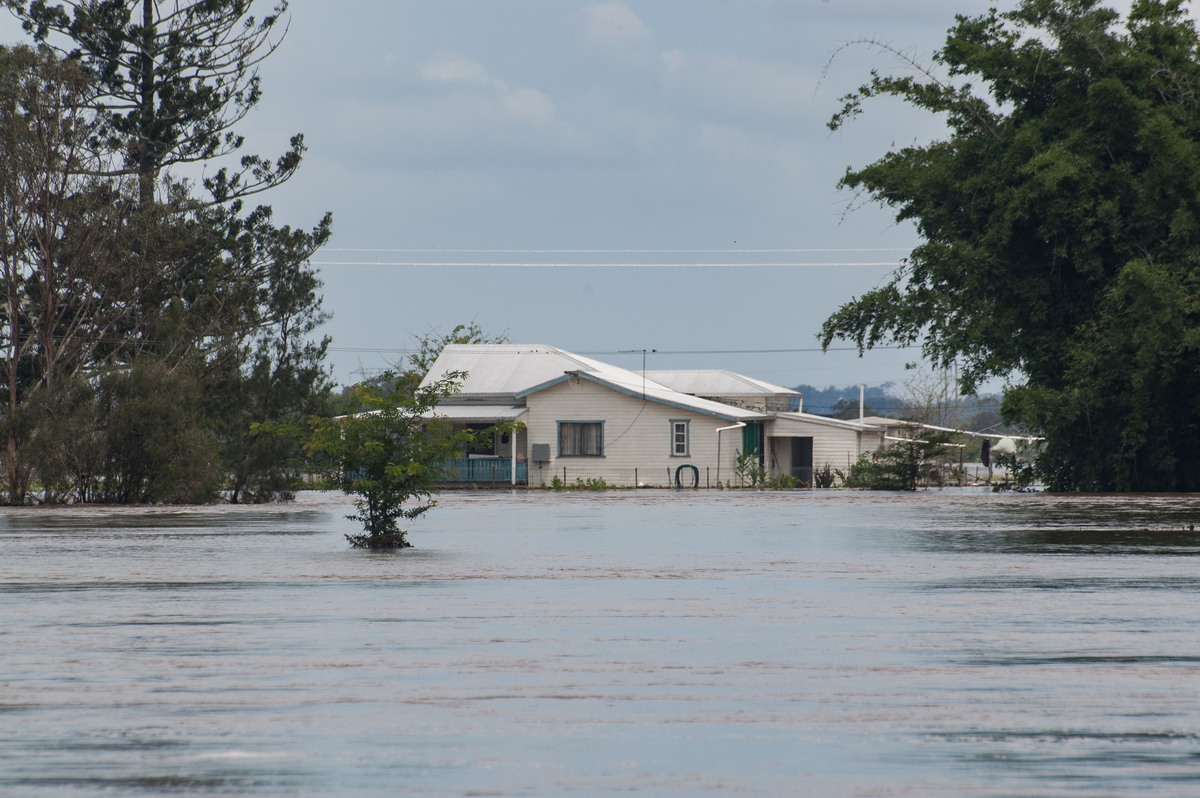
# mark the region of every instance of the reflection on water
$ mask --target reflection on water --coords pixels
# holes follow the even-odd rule
[[[1200,568],[1200,497],[1049,496],[947,491],[908,495],[831,492],[761,493],[453,494],[413,529],[416,550],[374,555],[346,549],[348,502],[335,494],[311,494],[283,508],[15,509],[0,513],[0,794],[17,796],[144,795],[558,795],[1087,796],[1200,794]]]

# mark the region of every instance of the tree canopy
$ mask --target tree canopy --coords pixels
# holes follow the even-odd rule
[[[3,501],[194,501],[213,498],[222,486],[233,501],[276,498],[288,494],[301,450],[296,439],[267,437],[254,431],[269,424],[295,426],[310,415],[325,413],[330,384],[324,359],[329,341],[314,334],[322,321],[320,282],[308,259],[331,236],[329,214],[308,230],[276,225],[269,205],[247,206],[246,198],[285,181],[298,167],[304,146],[298,135],[275,161],[244,153],[236,126],[261,96],[256,66],[278,46],[286,2],[279,1],[265,17],[251,15],[252,0],[3,0],[37,45],[0,48],[0,212],[0,427]],[[185,180],[171,169],[199,162],[211,167],[199,183]]]
[[[111,147],[124,150],[127,168],[138,174],[141,203],[151,202],[160,171],[175,165],[211,161],[239,152],[245,142],[235,127],[257,103],[262,95],[257,66],[279,46],[283,32],[275,30],[287,9],[287,1],[281,0],[268,14],[257,17],[251,13],[253,0],[197,0],[162,3],[157,0],[2,0],[37,42],[51,46],[62,56],[82,64],[92,78],[99,124],[96,133]],[[303,150],[302,136],[295,135],[287,152],[274,161],[248,154],[233,171],[221,167],[204,182],[219,201],[258,192],[283,182],[298,168]]]
[[[948,134],[938,141],[894,150],[868,166],[849,169],[840,183],[894,209],[898,220],[914,222],[922,240],[889,283],[846,303],[824,322],[821,341],[854,340],[862,350],[883,343],[922,344],[925,356],[941,367],[957,362],[964,392],[990,378],[1006,378],[1004,413],[1047,437],[1036,467],[1049,488],[1069,490],[1200,490],[1200,37],[1181,0],[1135,0],[1125,19],[1096,0],[1023,0],[1015,10],[958,18],[929,65],[898,76],[874,72],[829,123],[835,130],[859,113],[869,98],[890,95],[945,119]]]
[[[362,522],[364,533],[345,536],[355,548],[385,549],[410,547],[406,531],[398,525],[404,520],[415,520],[434,506],[439,481],[447,475],[450,459],[462,456],[476,437],[472,430],[457,429],[434,413],[438,402],[457,391],[462,374],[454,373],[412,393],[406,383],[389,374],[380,383],[363,383],[354,387],[357,403],[363,410],[340,417],[310,419],[311,432],[305,444],[315,470],[322,471],[339,483],[344,492],[355,496],[356,514],[347,517]]]

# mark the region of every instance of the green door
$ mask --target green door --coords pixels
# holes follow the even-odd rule
[[[762,447],[762,437],[763,427],[761,422],[749,422],[743,429],[742,453],[757,455],[761,457]]]

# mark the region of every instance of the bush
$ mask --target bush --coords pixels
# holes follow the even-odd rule
[[[915,490],[920,485],[940,480],[940,474],[934,460],[949,440],[950,435],[911,428],[908,433],[913,437],[895,443],[885,448],[861,456],[842,477],[846,487],[879,490]]]
[[[796,488],[798,484],[798,480],[793,476],[789,474],[781,474],[774,477],[771,481],[771,487],[775,490],[792,490]]]
[[[571,490],[604,491],[614,487],[609,485],[603,478],[598,477],[585,480],[582,478],[577,478],[574,484],[568,483],[556,475],[550,484],[550,488],[556,491]]]
[[[736,458],[735,473],[741,486],[761,487],[765,485],[767,477],[766,470],[759,461],[757,454],[738,451]]]

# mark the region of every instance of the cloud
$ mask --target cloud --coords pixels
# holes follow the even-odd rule
[[[648,62],[653,36],[651,32],[632,9],[622,0],[604,0],[587,6],[578,13],[577,19],[581,29],[581,39],[588,48],[620,61]]]
[[[778,116],[791,116],[808,112],[811,107],[816,81],[809,70],[777,64],[759,62],[728,56],[705,54],[690,54],[677,49],[661,54],[664,88],[702,107],[727,113]]]
[[[446,90],[440,95],[442,100],[451,100],[442,105],[473,106],[496,122],[513,122],[534,126],[552,125],[557,116],[555,105],[547,95],[535,89],[523,87],[514,87],[493,76],[480,64],[462,55],[442,53],[432,60],[419,66],[418,73],[425,82]]]
[[[483,66],[464,56],[452,53],[439,53],[434,59],[419,66],[418,71],[421,78],[429,83],[468,86],[483,88],[506,89],[505,83],[491,76]]]
[[[408,70],[408,79],[396,82],[390,92],[343,99],[340,136],[361,143],[352,153],[352,160],[370,157],[379,169],[406,166],[456,168],[527,165],[579,157],[588,158],[595,147],[592,137],[563,120],[552,97],[535,88],[513,85],[490,72],[484,65],[460,53],[442,52]]]
[[[751,162],[770,173],[786,172],[797,173],[811,169],[812,157],[807,146],[795,140],[781,139],[759,134],[737,126],[713,124],[701,124],[699,132],[699,146],[702,151],[719,160],[734,162]]]

